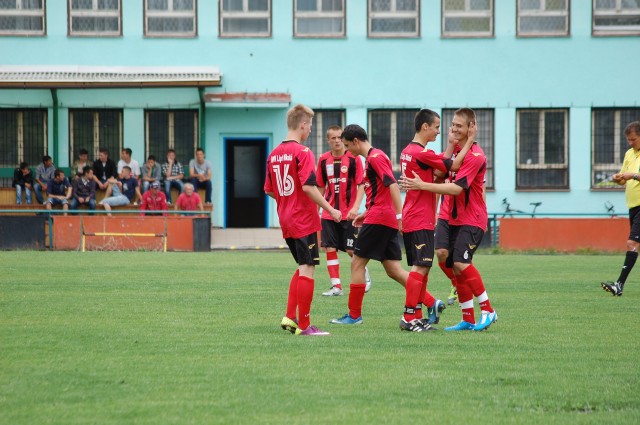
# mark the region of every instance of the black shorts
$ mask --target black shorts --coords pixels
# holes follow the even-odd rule
[[[629,210],[630,230],[630,234],[628,239],[636,242],[640,242],[640,206],[637,206]]]
[[[450,251],[450,239],[449,232],[450,234],[449,224],[448,220],[438,218],[435,233],[435,249],[445,249]]]
[[[419,230],[414,232],[404,233],[403,236],[405,252],[407,259],[407,264],[411,266],[432,267],[434,252],[434,232],[431,230]]]
[[[317,241],[317,233],[316,232],[301,238],[286,238],[285,240],[295,260],[298,265],[319,265],[319,249]]]
[[[473,226],[456,226],[452,225],[449,227],[450,231],[450,245],[454,248],[449,253],[446,263],[447,267],[453,267],[453,263],[458,262],[468,264],[472,263],[473,255],[479,246],[485,232],[480,228]]]
[[[322,219],[321,244],[322,247],[333,248],[343,251],[352,251],[354,248],[354,244],[357,233],[357,229],[352,225],[352,221],[345,220],[338,223],[332,220]]]
[[[400,244],[398,230],[387,226],[375,224],[365,224],[359,230],[354,249],[354,254],[360,257],[379,261],[392,260],[400,261],[402,257]]]

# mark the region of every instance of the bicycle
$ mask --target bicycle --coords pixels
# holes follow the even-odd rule
[[[507,199],[508,198],[503,198],[502,203],[505,209],[505,211],[502,217],[504,218],[507,214],[511,215],[512,217],[513,213],[525,214],[525,212],[524,211],[511,208],[510,204]],[[528,205],[532,205],[533,207],[531,214],[532,219],[536,214],[536,210],[541,204],[542,206],[542,202],[532,202]]]

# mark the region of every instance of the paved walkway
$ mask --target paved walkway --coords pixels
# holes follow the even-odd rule
[[[288,249],[282,236],[281,228],[261,228],[223,229],[213,228],[211,235],[211,250],[227,250],[260,249]]]

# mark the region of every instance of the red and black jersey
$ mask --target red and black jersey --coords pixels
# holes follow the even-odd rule
[[[410,142],[401,153],[400,161],[402,174],[412,178],[416,174],[424,181],[430,183],[434,183],[434,170],[439,170],[445,173],[449,171],[452,163],[451,159],[446,158],[441,154],[437,154],[433,151],[416,142]],[[412,232],[420,230],[435,230],[436,206],[436,194],[431,192],[420,190],[410,190],[406,192],[402,213],[403,219],[403,232]]]
[[[273,193],[275,197],[280,224],[284,238],[301,238],[318,231],[321,229],[317,206],[302,190],[302,185],[316,185],[315,166],[315,159],[311,150],[295,141],[284,141],[271,152],[267,160],[267,166],[264,191],[268,193]]]
[[[316,174],[317,183],[319,187],[326,187],[325,198],[334,208],[340,210],[343,218],[346,218],[349,211],[354,205],[357,195],[357,186],[363,183],[363,166],[360,158],[355,158],[350,152],[346,151],[345,154],[339,157],[334,157],[330,151],[325,153],[319,158]],[[323,211],[322,218],[332,220],[331,216],[327,211]]]
[[[458,226],[465,225],[478,227],[486,231],[488,215],[485,201],[483,195],[486,167],[486,158],[484,152],[478,144],[474,143],[465,157],[461,167],[456,173],[454,183],[462,188],[462,192],[454,197],[451,207],[449,224]]]
[[[375,148],[371,148],[367,155],[364,176],[365,192],[367,200],[366,206],[367,210],[365,215],[364,224],[375,224],[384,225],[398,230],[398,225],[396,217],[396,213],[390,193],[389,186],[396,183],[393,173],[391,162],[386,154],[382,150]]]

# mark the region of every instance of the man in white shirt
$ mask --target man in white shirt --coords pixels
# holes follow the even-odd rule
[[[122,170],[124,166],[128,166],[131,170],[131,176],[139,180],[141,172],[139,164],[136,160],[131,158],[132,154],[132,150],[129,148],[124,148],[121,152],[121,158],[117,165],[117,170],[119,178],[122,178]]]

